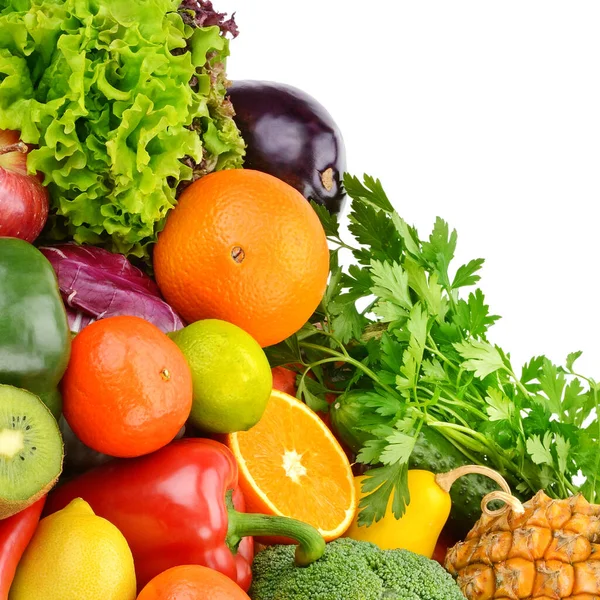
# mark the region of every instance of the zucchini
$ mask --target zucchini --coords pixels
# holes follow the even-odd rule
[[[486,494],[500,488],[494,481],[482,475],[470,474],[459,479],[452,487],[450,491],[452,506],[446,529],[455,539],[464,539],[466,535],[481,516],[481,500]],[[423,425],[409,460],[409,468],[426,470],[436,473],[448,472],[458,467],[473,463],[449,441],[435,429]],[[368,439],[373,439],[372,435],[359,428],[366,422],[363,417],[364,407],[360,400],[362,390],[355,390],[339,396],[330,409],[331,422],[335,434],[356,454]]]

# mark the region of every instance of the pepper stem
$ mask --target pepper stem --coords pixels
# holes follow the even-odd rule
[[[435,481],[447,494],[454,482],[465,475],[474,474],[478,474],[483,475],[495,481],[507,495],[511,493],[510,487],[504,478],[496,471],[488,467],[477,465],[466,465],[457,468],[449,472],[444,473],[440,473],[435,476]]]
[[[300,521],[286,517],[244,513],[228,508],[229,523],[227,537],[227,542],[230,548],[236,548],[243,537],[252,536],[271,536],[291,538],[299,543],[295,553],[295,559],[298,566],[307,566],[319,559],[323,555],[325,548],[325,541],[319,532],[312,526]]]
[[[439,487],[447,493],[449,493],[451,487],[455,481],[464,476],[470,474],[478,474],[483,475],[495,481],[502,489],[502,491],[495,491],[488,494],[484,497],[481,504],[483,513],[489,516],[498,516],[511,509],[517,513],[522,514],[524,509],[520,501],[512,495],[510,487],[504,478],[497,472],[487,467],[479,465],[465,465],[446,473],[436,474],[435,480]],[[505,505],[495,511],[488,508],[488,504],[495,500],[503,501]]]

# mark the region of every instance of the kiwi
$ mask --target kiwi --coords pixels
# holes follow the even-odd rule
[[[0,385],[0,519],[4,519],[22,510],[33,503],[50,490],[56,482],[62,470],[64,452],[62,439],[58,425],[51,412],[39,398],[30,392],[7,385]]]

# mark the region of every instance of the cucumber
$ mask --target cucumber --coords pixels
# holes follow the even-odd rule
[[[374,436],[364,431],[359,429],[361,423],[365,421],[363,417],[364,406],[360,403],[359,398],[364,394],[359,390],[355,390],[345,393],[337,398],[335,402],[331,405],[329,413],[333,431],[340,441],[344,444],[356,455],[369,439],[374,439]]]
[[[455,539],[463,539],[481,516],[481,500],[486,494],[500,488],[493,480],[481,475],[472,474],[460,478],[452,487],[450,491],[452,506],[446,529]],[[471,463],[459,450],[440,433],[431,427],[423,426],[417,440],[409,461],[409,468],[426,470],[436,473],[443,473]],[[359,429],[364,420],[365,406],[360,402],[361,390],[356,390],[341,395],[330,408],[331,421],[334,433],[356,454],[368,439],[373,439],[372,435]]]
[[[471,474],[460,478],[452,487],[450,491],[453,506],[445,529],[456,539],[464,539],[481,515],[481,501],[485,495],[500,488],[493,480],[482,475]],[[473,464],[459,450],[440,433],[431,427],[423,426],[409,460],[409,468],[426,470],[436,473],[444,473],[464,465]]]

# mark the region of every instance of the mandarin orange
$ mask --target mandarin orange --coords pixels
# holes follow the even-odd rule
[[[197,565],[183,565],[171,568],[158,575],[145,586],[138,596],[136,600],[249,600],[248,595],[233,581],[221,573],[206,567]]]
[[[187,420],[192,406],[192,378],[190,369],[182,352],[172,340],[151,323],[135,316],[117,316],[97,321],[83,329],[73,340],[70,362],[61,383],[64,416],[73,431],[82,442],[98,452],[117,457],[134,457],[155,451],[171,441]]]
[[[268,174],[250,170],[228,170],[211,174],[190,185],[180,196],[177,206],[171,212],[155,246],[153,259],[157,282],[166,300],[189,322],[210,318],[228,321],[250,333],[263,347],[280,342],[300,329],[319,305],[326,287],[329,270],[329,253],[325,233],[316,213],[300,193],[286,183]]]

